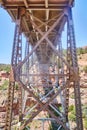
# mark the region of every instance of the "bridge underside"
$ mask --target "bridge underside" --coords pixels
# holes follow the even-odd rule
[[[18,85],[18,98],[17,96],[19,112],[18,113],[18,118],[17,123],[20,122],[20,125],[18,129],[22,130],[26,127],[35,119],[37,119],[37,116],[43,111],[48,113],[48,118],[40,117],[42,118],[38,120],[50,120],[51,123],[55,122],[57,130],[63,129],[68,130],[70,129],[68,116],[69,110],[69,91],[72,85],[74,90],[75,100],[76,118],[77,130],[83,130],[82,117],[81,107],[80,94],[79,78],[78,71],[78,66],[76,52],[76,47],[74,29],[72,14],[72,8],[75,0],[16,0],[5,0],[7,1],[2,0],[1,3],[2,7],[6,9],[9,14],[12,18],[16,25],[15,28],[13,45],[12,58],[11,63],[12,67],[10,75],[10,80],[8,93],[7,110],[6,119],[5,130],[10,130],[13,128],[14,120],[15,116],[13,116],[12,111],[14,102],[15,92],[15,83],[19,84]],[[67,48],[66,50],[66,54],[63,53],[62,40],[62,33],[64,29],[65,23],[67,27],[67,40],[65,44]],[[22,33],[24,33],[26,39],[25,52],[25,56],[22,61]],[[44,125],[43,128],[44,130]]]

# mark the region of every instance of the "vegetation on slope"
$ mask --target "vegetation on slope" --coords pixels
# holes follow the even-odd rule
[[[77,48],[77,53],[78,55],[87,53],[87,47],[82,48],[84,47],[79,47],[81,48]]]
[[[83,71],[86,73],[87,73],[87,65],[83,67]]]
[[[0,90],[7,90],[9,83],[9,81],[8,80],[4,80],[2,85],[0,85]]]
[[[0,64],[0,71],[3,71],[10,72],[10,65],[8,64]]]

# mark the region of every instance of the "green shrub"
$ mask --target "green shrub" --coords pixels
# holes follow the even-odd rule
[[[18,83],[15,83],[15,89],[18,90]]]
[[[30,128],[31,127],[27,126],[22,130],[30,130]]]
[[[76,121],[76,116],[75,115],[71,113],[70,115],[69,113],[69,120],[72,121]]]
[[[70,105],[69,108],[69,112],[72,112],[74,109],[74,105]]]
[[[3,71],[10,72],[10,65],[6,64],[0,64],[0,71]]]
[[[9,81],[7,80],[5,80],[3,84],[0,86],[0,90],[6,90],[9,84]]]
[[[70,98],[74,99],[75,97],[73,92],[70,96]]]
[[[69,107],[69,113],[70,111],[69,116],[69,120],[72,121],[76,121],[76,116],[75,107],[76,106],[72,105],[70,106]]]
[[[87,118],[84,118],[84,128],[87,129]]]
[[[87,105],[83,105],[82,108],[83,118],[87,118]]]
[[[87,48],[77,48],[77,53],[78,55],[87,53]]]
[[[87,64],[86,66],[84,66],[83,70],[86,74],[87,72]]]

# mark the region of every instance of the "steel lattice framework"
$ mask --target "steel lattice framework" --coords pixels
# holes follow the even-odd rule
[[[16,25],[15,24],[14,40],[13,45],[11,65],[11,69],[9,81],[8,95],[6,119],[5,130],[9,130],[13,129],[13,120],[14,118],[12,108],[13,110],[13,106],[15,94],[15,84],[18,83],[18,105],[19,109],[17,122],[20,122],[19,130],[23,130],[42,111],[46,111],[50,117],[45,120],[54,120],[57,127],[56,129],[59,130],[61,129],[68,130],[70,129],[68,116],[69,110],[69,92],[72,85],[74,89],[75,101],[77,130],[83,130],[82,115],[81,108],[80,89],[79,80],[78,67],[76,51],[76,45],[74,29],[72,14],[72,8],[75,0],[1,0],[0,2],[2,7],[6,9],[12,18]],[[66,41],[67,49],[65,56],[63,52],[62,41],[62,33],[65,25],[67,25],[67,43]],[[22,61],[22,34],[23,32],[26,38],[25,52],[25,56]],[[28,99],[32,102],[32,105],[27,103]],[[62,109],[60,112],[59,105]]]

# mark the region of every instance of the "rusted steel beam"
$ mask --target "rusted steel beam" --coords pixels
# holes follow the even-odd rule
[[[51,4],[51,3],[48,4],[46,0],[45,4],[43,3],[44,4],[38,3],[33,3],[35,4],[29,3],[28,4],[27,0],[23,0],[23,2],[21,2],[17,1],[19,2],[15,1],[17,2],[10,1],[12,2],[7,2],[1,1],[2,5],[3,3],[5,7],[10,6],[14,7],[15,6],[24,7],[22,6],[29,7],[46,7],[47,9],[48,5],[50,7],[57,7],[55,6],[60,7],[65,7],[69,4],[63,3],[55,3]]]
[[[46,11],[44,10],[57,11],[62,11],[63,9],[63,7],[57,8],[59,7],[50,7],[46,8],[42,7],[30,7],[25,10],[31,10],[36,11],[34,10],[41,11],[39,10]],[[14,7],[10,6],[6,6],[5,9],[8,9],[10,11],[16,11],[17,10],[17,6]],[[21,6],[20,5],[20,7],[21,7]],[[23,5],[23,7],[24,7],[24,6]]]
[[[23,0],[26,7],[27,9],[29,5],[27,0]]]
[[[44,25],[44,26],[48,26],[49,28],[52,27],[48,25],[50,22],[54,20],[55,22],[62,14],[63,13],[58,13],[60,14],[53,17],[50,19],[49,19],[45,22],[44,22],[30,13],[26,14],[30,16],[31,15],[32,15],[33,19],[42,24],[37,27],[40,28]],[[55,30],[54,28],[52,31],[52,33],[54,29],[55,32]],[[43,33],[44,33],[44,32],[43,31]]]
[[[14,71],[12,67],[11,70],[9,80],[8,94],[8,98],[6,106],[6,115],[5,126],[5,130],[11,130],[12,114],[13,104],[14,96],[14,92],[15,80]]]
[[[73,80],[74,78],[73,83],[74,89],[75,99],[75,103],[76,113],[76,117],[77,129],[79,130],[83,130],[83,124],[82,117],[81,102],[80,91],[79,76],[77,59],[76,46],[75,36],[74,32],[74,28],[72,15],[72,11],[70,7],[68,9],[68,14],[69,14],[67,19],[68,19],[67,23],[68,21],[68,26],[69,34],[71,47],[70,45],[71,49],[70,47],[71,57],[72,61],[71,59],[73,69],[74,71]]]
[[[45,7],[48,8],[48,0],[45,0]]]
[[[22,58],[22,42],[20,23],[21,25],[21,17],[23,14],[23,13],[19,8],[18,10],[17,19],[16,23],[14,36],[13,47],[12,55],[11,64],[12,67],[10,77],[9,84],[8,95],[8,99],[7,110],[6,119],[5,130],[11,130],[12,114],[13,105],[14,97],[14,92],[15,82],[17,78],[17,75],[15,75],[15,71],[20,74],[21,74],[21,69],[15,70],[14,69],[17,64],[21,62]],[[22,105],[22,97],[21,99],[22,94],[20,94],[19,99],[19,117],[22,113],[21,107]],[[21,92],[21,89],[23,88],[20,88],[19,92]]]

